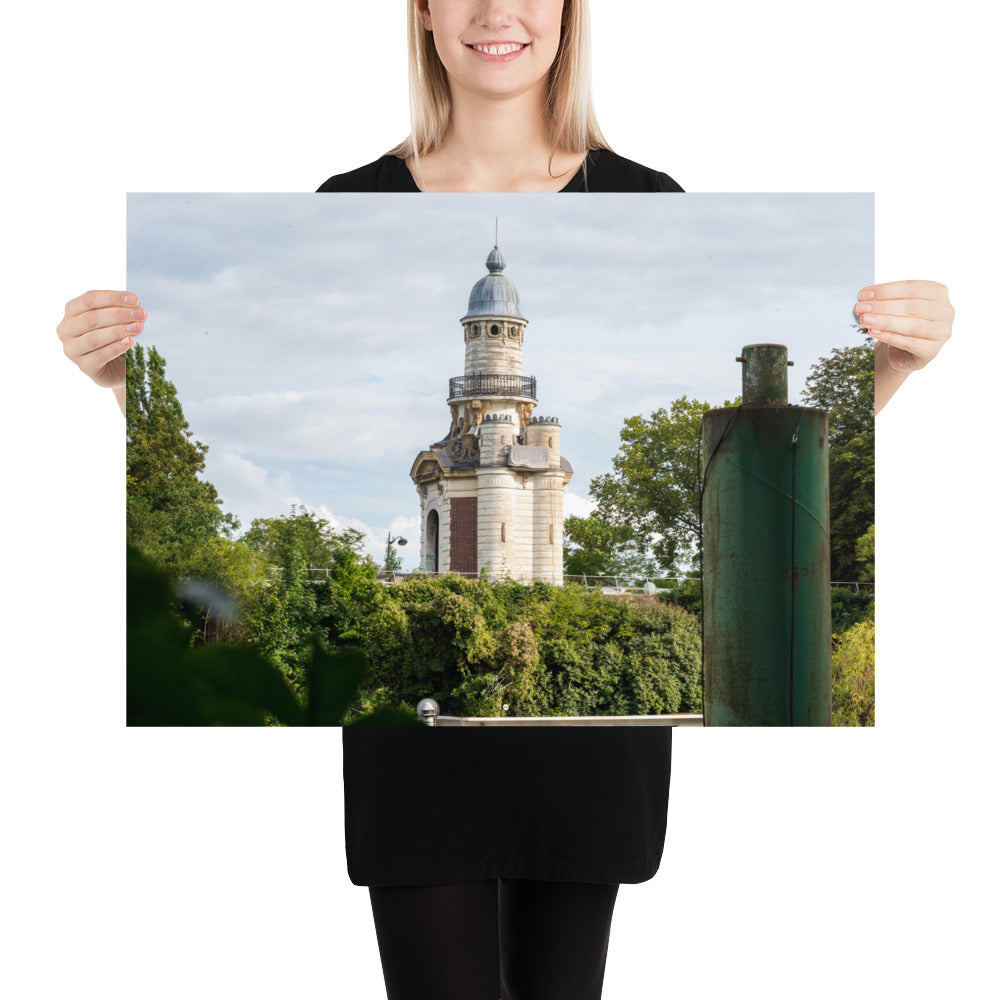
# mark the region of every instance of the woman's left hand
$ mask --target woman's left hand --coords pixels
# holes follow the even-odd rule
[[[955,312],[950,302],[947,287],[934,281],[910,280],[871,285],[861,290],[854,310],[872,337],[886,345],[888,365],[895,371],[905,373],[925,367],[937,354],[944,343],[950,338]]]

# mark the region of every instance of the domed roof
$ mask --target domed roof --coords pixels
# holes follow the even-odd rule
[[[477,281],[471,290],[467,312],[460,322],[479,316],[494,317],[506,317],[525,320],[521,312],[518,292],[513,283],[501,273],[506,265],[505,258],[496,244],[487,258],[486,264],[490,273]]]

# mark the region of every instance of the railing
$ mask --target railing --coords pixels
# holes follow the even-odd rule
[[[379,569],[377,573],[377,579],[384,583],[403,583],[413,579],[421,579],[429,577],[459,576],[471,580],[479,579],[481,575],[477,572],[443,571],[420,570],[408,571],[387,571]]]
[[[433,725],[448,727],[499,726],[507,727],[526,726],[643,726],[704,727],[704,717],[700,714],[680,714],[655,716],[570,716],[548,717],[465,717],[439,716]]]
[[[426,725],[451,727],[466,726],[658,726],[685,727],[704,727],[704,716],[699,713],[618,716],[476,717],[460,717],[440,715],[439,707],[435,699],[425,698],[417,706],[416,713]]]
[[[665,589],[658,586],[648,587],[648,578],[634,577],[564,575],[563,583],[578,583],[588,589],[599,589],[607,593],[663,593]],[[481,574],[473,572],[417,570],[404,572],[379,570],[376,577],[381,581],[388,583],[405,582],[409,579],[450,575],[457,575],[470,579],[477,579]],[[831,587],[841,589],[851,589],[855,592],[874,591],[875,582],[833,581]],[[307,570],[307,580],[311,582],[321,582],[330,578],[331,568],[309,566]],[[691,580],[697,583],[697,578],[686,577],[657,577],[656,580],[666,580],[679,585]],[[534,580],[529,576],[523,576],[515,582],[530,584]],[[276,575],[283,571],[278,567],[269,567],[269,574]]]
[[[515,375],[481,374],[456,377],[449,379],[449,398],[468,396],[485,396],[494,395],[526,397],[536,399],[536,378]]]
[[[586,575],[564,575],[564,583],[579,584],[588,589],[599,589],[606,593],[616,594],[627,593],[657,593],[664,592],[666,588],[658,586],[647,577]],[[659,581],[667,581],[677,584],[683,584],[689,581],[700,582],[698,578],[686,577],[658,577],[654,578]]]
[[[322,582],[329,579],[332,571],[331,567],[316,567],[310,566],[306,568],[307,577],[306,578],[307,582]],[[268,572],[273,576],[277,576],[283,572],[281,567],[272,566],[268,568]]]

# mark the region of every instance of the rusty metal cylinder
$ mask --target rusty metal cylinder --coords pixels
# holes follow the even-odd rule
[[[787,347],[770,343],[744,346],[742,355],[737,360],[743,365],[742,388],[742,400],[744,404],[755,405],[787,405],[788,393],[787,367],[792,363],[787,360]]]
[[[702,422],[702,478],[704,658],[704,713],[706,726],[822,726],[831,724],[831,642],[828,442],[828,414],[823,410],[787,405],[787,350],[780,345],[749,345],[738,360],[743,364],[743,405],[707,411]]]

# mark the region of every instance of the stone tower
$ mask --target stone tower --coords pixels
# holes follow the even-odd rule
[[[538,580],[562,584],[563,500],[573,470],[560,449],[560,424],[556,418],[532,416],[537,404],[536,379],[522,375],[522,353],[526,324],[515,285],[502,273],[506,265],[502,252],[495,245],[486,262],[488,273],[471,288],[467,313],[461,318],[465,347],[464,375],[449,379],[448,403],[452,420],[447,435],[417,456],[410,473],[421,499],[421,569],[432,572],[486,573],[493,578],[509,577],[525,583]]]

